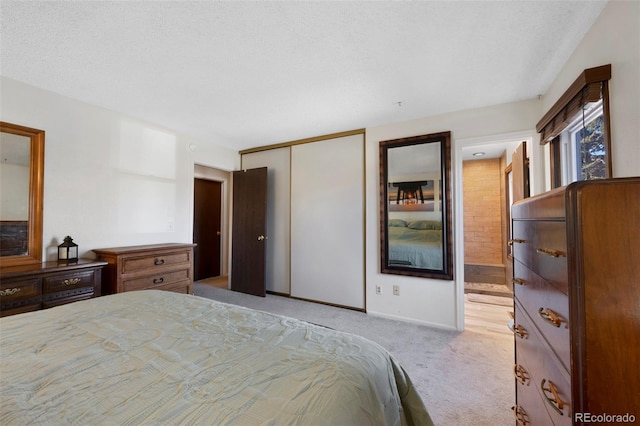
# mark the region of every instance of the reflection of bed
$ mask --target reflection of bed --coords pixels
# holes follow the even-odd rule
[[[442,230],[441,222],[425,220],[406,221],[398,219],[392,219],[389,224],[388,233],[389,237],[388,246],[388,257],[390,266],[402,266],[426,269],[434,269],[439,270],[443,269]]]
[[[225,304],[198,297],[154,290],[145,290],[101,297],[45,310],[2,318],[0,322],[2,341],[0,372],[0,424],[256,424],[431,424],[422,402],[404,371],[385,349],[363,338],[292,319]]]

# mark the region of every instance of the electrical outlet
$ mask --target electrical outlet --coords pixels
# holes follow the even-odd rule
[[[399,290],[399,286],[398,285],[394,285],[393,288],[393,295],[398,296],[399,296],[400,292]]]
[[[378,295],[382,295],[382,290],[380,285],[376,285],[376,294]]]

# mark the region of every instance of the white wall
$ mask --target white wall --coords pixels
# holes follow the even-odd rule
[[[548,110],[581,73],[585,69],[608,64],[612,64],[612,76],[609,83],[611,111],[612,164],[614,177],[636,176],[640,175],[640,1],[609,1],[601,14],[567,62],[543,98],[544,111]]]
[[[366,227],[368,246],[366,257],[366,300],[367,312],[371,314],[417,322],[450,329],[462,329],[460,308],[458,302],[463,290],[462,278],[459,273],[455,275],[455,281],[451,281],[383,274],[380,273],[379,214],[379,141],[420,135],[450,130],[452,134],[452,154],[459,150],[460,139],[466,141],[493,135],[514,134],[532,134],[536,123],[542,115],[541,102],[537,100],[530,100],[521,102],[471,110],[462,111],[400,123],[366,129]],[[455,188],[458,184],[454,179],[458,173],[455,154],[452,159],[452,201],[454,213],[462,207],[457,203]],[[460,222],[456,220],[453,237],[456,242],[455,253],[463,249],[456,239],[456,229],[461,229]],[[400,295],[395,297],[392,293],[393,285],[400,285]],[[458,272],[458,260],[463,261],[462,256],[454,256],[454,269]],[[382,287],[382,294],[377,296],[375,289],[378,284]]]
[[[56,247],[66,235],[71,235],[80,248],[81,257],[95,257],[90,249],[102,247],[192,241],[193,177],[194,162],[231,171],[239,166],[239,153],[161,128],[109,110],[96,107],[2,77],[1,120],[39,129],[45,130],[45,148],[43,246],[44,257],[48,260],[56,259]],[[191,152],[188,145],[198,145],[201,149]]]

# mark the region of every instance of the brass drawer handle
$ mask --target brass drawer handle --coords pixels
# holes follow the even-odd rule
[[[165,260],[161,258],[155,258],[154,261],[154,265],[157,266],[163,265],[165,262]]]
[[[526,280],[525,280],[521,278],[513,278],[512,282],[515,284],[522,285],[526,285]]]
[[[520,325],[516,325],[510,324],[508,327],[514,334],[522,339],[526,339],[528,337],[528,333],[525,328]]]
[[[158,278],[156,278],[153,280],[153,284],[160,284],[164,282],[164,278],[162,277]]]
[[[2,290],[0,292],[0,296],[10,296],[15,294],[21,291],[21,288],[12,288],[8,289]]]
[[[548,403],[561,415],[563,415],[563,410],[565,402],[562,401],[556,387],[550,380],[542,379],[540,386],[544,396]],[[548,383],[548,387],[544,387],[546,381]],[[548,396],[550,392],[551,396]]]
[[[75,285],[81,281],[81,278],[73,278],[69,279],[66,279],[62,281],[62,284],[65,286]]]
[[[508,244],[509,246],[513,246],[514,243],[525,243],[526,241],[527,240],[515,238],[510,240],[509,239]]]
[[[522,426],[526,426],[530,423],[528,419],[528,416],[526,412],[521,406],[517,405],[513,407],[512,408],[512,412],[513,411],[516,422],[517,425]]]
[[[538,315],[544,320],[548,323],[556,327],[560,327],[562,320],[560,316],[552,310],[548,308],[547,309],[540,307],[538,311]]]
[[[513,370],[515,378],[523,385],[529,385],[530,379],[529,375],[525,368],[518,364],[515,364]]]
[[[558,257],[566,257],[566,253],[563,252],[559,250],[544,248],[537,248],[536,251],[538,253],[547,255],[553,257],[557,258]]]

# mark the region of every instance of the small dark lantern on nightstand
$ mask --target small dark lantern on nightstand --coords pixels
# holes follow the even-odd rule
[[[58,246],[58,262],[78,262],[78,245],[74,243],[70,236],[65,236],[63,243]]]

